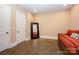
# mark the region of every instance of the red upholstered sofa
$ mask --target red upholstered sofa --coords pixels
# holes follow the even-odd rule
[[[71,30],[69,29],[67,33],[58,33],[58,40],[59,46],[63,49],[66,54],[78,54],[79,52],[78,53],[79,49],[79,39],[75,39],[70,37],[71,34],[74,33],[78,33],[79,35],[79,30]]]

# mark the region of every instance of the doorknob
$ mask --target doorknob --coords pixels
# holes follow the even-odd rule
[[[20,31],[17,31],[18,34]]]
[[[6,32],[6,34],[9,34],[9,32]]]

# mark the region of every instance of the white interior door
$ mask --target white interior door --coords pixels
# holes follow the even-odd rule
[[[10,7],[9,7],[5,5],[0,5],[0,51],[2,51],[8,48],[9,47],[10,39]]]
[[[21,12],[17,10],[16,11],[16,37],[17,43],[19,43],[25,40],[26,38],[26,15]]]

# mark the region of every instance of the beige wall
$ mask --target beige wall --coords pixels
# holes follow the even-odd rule
[[[26,14],[27,17],[26,22],[27,26],[26,24],[27,29],[26,27],[27,33],[26,32],[27,38],[30,37],[30,32],[31,34],[30,30],[31,32],[30,27],[31,29],[30,25],[33,20],[33,16],[31,12],[28,11]]]
[[[67,10],[68,11],[52,12],[52,13],[42,14],[42,15],[35,15],[35,17],[32,15],[32,13],[28,11],[28,12],[26,12],[26,16],[27,18],[26,18],[26,27],[27,27],[26,30],[27,31],[27,38],[30,37],[30,24],[32,21],[35,21],[39,23],[39,29],[40,29],[40,36],[52,36],[52,37],[56,37],[59,32],[66,32],[67,29],[69,29],[69,28],[79,29],[79,24],[78,21],[79,21],[79,5],[76,5],[69,11]],[[11,21],[12,22],[12,24],[15,23],[15,20],[14,21],[15,17],[14,14],[16,13],[14,12],[16,10],[12,11],[12,13],[13,15],[12,15],[12,18],[13,20]],[[15,33],[15,31],[13,31],[13,30],[15,30],[15,29],[13,29],[13,30],[11,29],[13,32],[12,34],[13,39],[11,40],[13,42],[16,41],[14,37],[17,37],[14,34]],[[15,26],[16,24],[15,25],[12,25],[12,27],[11,28],[15,28],[14,26]],[[34,18],[33,18],[34,17]],[[14,36],[13,35],[14,35]]]
[[[56,37],[59,32],[67,32],[65,31],[69,28],[70,24],[69,26],[69,21],[70,17],[69,19],[70,15],[68,11],[59,11],[61,12],[56,12],[52,13],[54,12],[46,14],[38,15],[35,16],[35,21],[39,23],[39,28],[40,26],[39,30],[40,28],[40,36],[45,36]]]
[[[33,16],[31,12],[27,11],[26,12],[26,18],[27,16],[26,21],[26,25],[27,29],[26,27],[27,34],[26,32],[27,36],[26,35],[27,38],[30,37],[30,24],[33,20],[34,21],[39,23],[40,35],[41,36],[49,36],[56,37],[59,32],[66,32],[66,30],[70,28],[79,29],[79,22],[78,24],[79,18],[79,5],[75,5],[70,11],[66,10],[68,11],[63,11],[55,12],[44,14],[39,15],[35,15],[35,17]],[[16,28],[16,19],[15,21],[16,17],[14,16],[16,16],[15,12],[15,8],[13,9],[12,10],[12,14],[11,27],[11,38],[12,36],[11,42],[15,42],[16,41],[15,36],[16,38],[15,30],[16,32],[15,26]]]
[[[79,5],[75,5],[70,11],[71,17],[70,23],[71,22],[70,24],[72,29],[79,29]]]

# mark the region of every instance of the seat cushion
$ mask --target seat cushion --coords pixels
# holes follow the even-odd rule
[[[59,36],[58,40],[61,41],[61,42],[64,46],[68,52],[72,54],[72,53],[76,53],[76,47],[71,41],[66,38],[70,36],[63,34],[59,34],[58,38]]]
[[[59,41],[61,41],[63,43],[65,47],[70,48],[75,48],[75,47],[71,41],[67,40],[66,35],[65,34],[61,34],[63,35],[59,37]]]
[[[77,39],[77,40],[66,35],[65,37],[77,47],[75,48],[79,48],[79,39]]]

